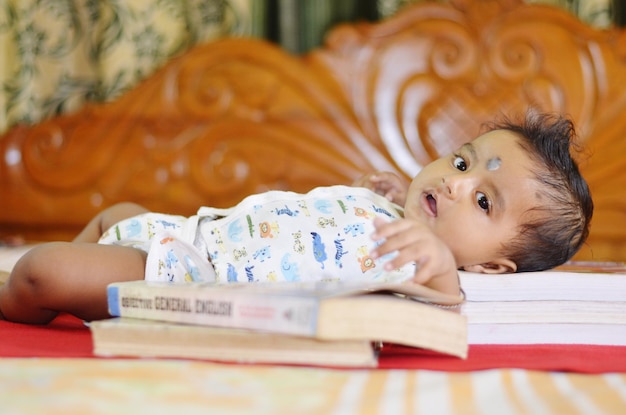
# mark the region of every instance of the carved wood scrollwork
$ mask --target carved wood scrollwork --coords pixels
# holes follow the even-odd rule
[[[0,138],[1,236],[16,233],[45,237],[70,236],[101,208],[121,200],[132,200],[158,211],[191,214],[201,205],[231,206],[248,194],[269,189],[307,190],[315,186],[349,182],[368,170],[393,170],[412,177],[425,164],[478,135],[484,124],[500,114],[512,116],[523,113],[529,105],[570,115],[593,156],[581,165],[594,193],[596,211],[588,248],[579,258],[626,259],[626,210],[625,201],[626,173],[621,151],[623,146],[626,73],[626,30],[594,31],[560,9],[526,4],[519,0],[453,0],[449,3],[422,2],[381,23],[339,26],[330,33],[325,46],[303,57],[291,55],[264,41],[231,38],[196,48],[173,60],[147,80],[112,104],[87,106],[72,115],[58,117],[31,127],[19,126]]]
[[[298,58],[290,56],[267,43],[250,40],[229,40],[197,48],[169,64],[165,68],[115,103],[89,106],[76,114],[53,119],[31,128],[18,127],[2,139],[4,149],[18,155],[18,162],[3,163],[9,190],[3,215],[8,219],[21,210],[30,223],[57,223],[60,218],[77,225],[85,222],[103,206],[122,200],[132,200],[146,205],[152,209],[192,214],[200,205],[231,206],[248,194],[272,188],[304,191],[322,184],[348,183],[365,171],[395,168],[364,137],[348,107],[330,91]]]
[[[456,9],[443,4],[431,4],[411,9],[397,18],[377,25],[344,26],[335,30],[329,38],[327,47],[315,53],[315,59],[326,66],[349,98],[361,124],[378,136],[406,174],[411,176],[432,159],[449,152],[478,134],[485,123],[502,114],[509,116],[523,114],[529,106],[570,115],[577,122],[583,141],[588,138],[592,121],[613,98],[606,86],[624,80],[624,64],[618,73],[607,71],[606,64],[615,54],[614,33],[595,31],[560,10],[543,6],[523,6],[517,2],[470,2],[456,1]],[[491,4],[491,13],[482,13],[488,7],[484,4]]]

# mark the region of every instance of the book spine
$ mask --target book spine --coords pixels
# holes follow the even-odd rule
[[[261,295],[242,292],[238,290],[191,290],[186,287],[175,287],[143,285],[137,286],[111,284],[107,290],[109,313],[113,316],[221,327],[240,328],[312,337],[316,335],[319,304],[317,299],[303,297],[265,294]]]

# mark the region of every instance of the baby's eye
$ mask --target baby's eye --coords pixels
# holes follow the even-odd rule
[[[464,158],[460,156],[456,155],[455,156],[453,160],[453,166],[457,169],[461,171],[466,171],[467,169],[467,164]]]
[[[489,200],[485,194],[480,192],[479,191],[476,195],[477,202],[478,206],[482,209],[487,213],[489,213],[491,209],[491,204]]]

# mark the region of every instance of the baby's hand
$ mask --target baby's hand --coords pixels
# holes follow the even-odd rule
[[[385,240],[382,244],[370,253],[375,259],[393,252],[398,252],[396,256],[384,265],[386,270],[392,270],[412,262],[416,262],[416,271],[412,281],[447,294],[458,295],[460,290],[456,261],[449,247],[425,225],[419,221],[407,219],[400,219],[390,222],[386,222],[380,218],[375,218],[374,223],[376,231],[372,238],[377,241]]]
[[[404,206],[409,185],[406,180],[394,173],[390,172],[377,172],[363,176],[354,182],[353,186],[368,188],[376,193],[401,206]]]

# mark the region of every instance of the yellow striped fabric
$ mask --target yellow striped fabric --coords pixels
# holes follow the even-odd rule
[[[494,370],[460,373],[407,370],[339,370],[287,367],[216,364],[195,361],[96,359],[3,359],[0,363],[0,406],[2,414],[144,414],[337,414],[485,414],[489,415],[528,414],[626,414],[626,374],[612,374],[590,375],[519,370]]]

